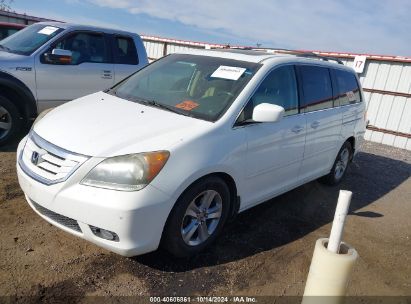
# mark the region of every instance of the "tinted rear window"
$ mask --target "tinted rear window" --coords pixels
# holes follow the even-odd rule
[[[331,80],[330,75],[328,68],[321,67],[317,66],[299,66],[299,70],[302,83],[302,87],[303,95],[301,107],[304,112],[307,112],[325,109],[333,107],[333,96]]]
[[[356,77],[353,73],[341,70],[335,70],[336,79],[338,88],[338,99],[335,106],[344,105],[361,102],[361,97],[359,88],[358,83]]]

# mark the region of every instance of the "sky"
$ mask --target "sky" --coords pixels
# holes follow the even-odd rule
[[[71,22],[116,28],[143,34],[172,38],[234,45],[253,46],[260,44],[264,47],[376,54],[407,56],[411,56],[411,0],[405,0],[201,0],[28,0],[14,0],[11,4],[12,9],[17,12],[47,18]]]

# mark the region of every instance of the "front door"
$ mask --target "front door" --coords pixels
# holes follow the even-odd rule
[[[114,84],[114,78],[113,63],[110,62],[106,39],[104,35],[100,33],[90,32],[75,32],[67,35],[63,38],[55,43],[51,48],[70,50],[73,56],[70,64],[64,65],[47,63],[42,53],[36,62],[36,75],[37,95],[39,112],[47,108],[56,106],[64,102],[92,93],[109,88]],[[46,51],[51,52],[51,49]]]
[[[298,183],[299,178],[298,174],[303,157],[306,127],[305,116],[299,113],[297,86],[294,65],[284,65],[276,68],[268,74],[248,103],[240,117],[245,121],[252,123],[244,126],[248,146],[245,159],[246,189],[245,194],[242,199],[246,207],[259,203],[291,188]],[[282,120],[272,123],[253,123],[251,120],[253,107],[262,103],[270,103],[284,107],[285,113]]]

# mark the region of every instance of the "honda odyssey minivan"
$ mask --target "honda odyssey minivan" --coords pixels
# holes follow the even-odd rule
[[[238,50],[199,50],[190,52],[169,55],[147,66],[108,90],[83,97],[41,114],[26,137],[19,143],[17,165],[19,182],[31,207],[45,220],[66,231],[124,256],[133,256],[156,250],[161,245],[175,256],[188,256],[196,254],[214,241],[229,218],[236,214],[317,178],[328,184],[337,184],[344,178],[349,164],[361,145],[365,131],[365,104],[359,80],[353,70],[328,58]]]

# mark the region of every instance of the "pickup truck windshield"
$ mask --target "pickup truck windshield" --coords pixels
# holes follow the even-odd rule
[[[227,110],[238,95],[260,67],[260,64],[216,57],[194,55],[174,54],[163,58],[149,65],[115,87],[109,92],[121,98],[154,106],[185,115],[211,121],[216,121]]]
[[[62,31],[64,30],[55,26],[40,24],[35,24],[25,28],[18,32],[0,41],[0,51],[5,51],[18,54],[25,55],[30,55],[42,45]]]

